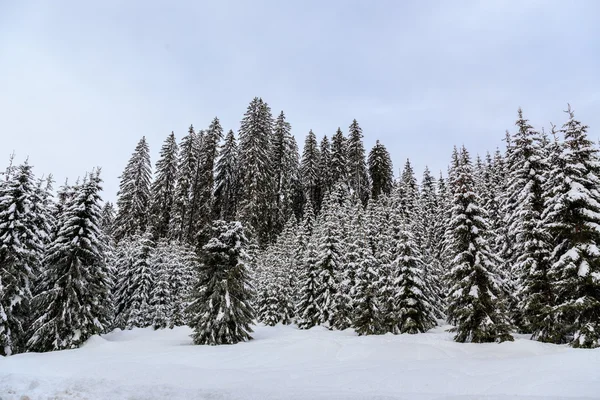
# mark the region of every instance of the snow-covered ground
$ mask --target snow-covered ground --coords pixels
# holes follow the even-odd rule
[[[101,337],[93,337],[81,349],[41,354],[24,354],[0,359],[0,400],[43,399],[186,399],[241,399],[269,400],[274,399],[362,399],[600,399],[600,350],[581,350],[531,341],[521,338],[512,343],[494,344],[458,344],[440,327],[426,334],[358,337],[353,331],[333,332],[319,327],[304,331],[285,326],[270,327],[256,326],[253,341],[230,346],[193,346],[189,337],[190,330],[184,327],[171,330],[136,329],[132,331],[116,331]]]

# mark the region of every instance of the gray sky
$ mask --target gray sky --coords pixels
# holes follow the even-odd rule
[[[217,115],[225,128],[237,130],[249,100],[258,95],[268,102],[275,114],[284,109],[300,145],[311,127],[319,137],[332,135],[339,125],[345,131],[355,117],[363,128],[367,150],[379,139],[390,149],[396,172],[409,156],[419,174],[427,163],[434,172],[445,170],[453,144],[464,144],[475,154],[501,147],[505,129],[512,129],[519,105],[536,127],[562,124],[567,101],[572,104],[578,118],[590,126],[592,139],[600,137],[600,2],[579,0],[463,1],[324,1],[119,1],[0,1],[0,149],[5,161],[14,149],[20,162],[28,155],[38,174],[53,172],[58,181],[75,178],[96,166],[103,166],[106,199],[114,200],[118,185],[118,178],[141,135],[148,137],[154,161],[162,142],[172,129],[180,139],[190,124],[203,129]]]

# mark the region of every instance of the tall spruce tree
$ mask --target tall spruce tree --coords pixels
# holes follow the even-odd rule
[[[365,215],[359,207],[356,211],[352,225],[352,233],[349,245],[350,249],[346,252],[347,256],[353,252],[355,255],[353,260],[356,264],[353,287],[350,293],[353,306],[352,324],[359,335],[368,335],[382,333],[382,310],[380,306],[378,294],[380,290],[381,280],[381,263],[373,254],[368,240],[369,232]],[[344,268],[349,267],[345,264]]]
[[[348,178],[348,171],[347,148],[346,150],[347,141],[339,127],[338,129],[332,138],[331,149],[331,176],[332,184],[342,183],[346,183]]]
[[[300,165],[298,147],[295,139],[291,132],[291,125],[286,120],[282,110],[275,123],[272,150],[272,157],[274,176],[276,198],[275,211],[276,217],[274,229],[276,233],[280,232],[291,215],[299,215],[299,210],[297,210],[297,200],[300,183]]]
[[[331,145],[326,134],[321,141],[319,155],[320,153],[319,164],[319,170],[318,177],[319,175],[320,192],[321,198],[327,193],[333,191],[333,183],[331,165]]]
[[[152,326],[156,329],[163,329],[169,326],[173,315],[173,311],[172,307],[174,303],[173,293],[170,280],[171,275],[179,273],[174,267],[177,261],[177,254],[172,254],[170,244],[166,240],[162,240],[157,243],[156,247],[152,252],[149,260],[150,268],[154,271],[155,281],[150,293],[149,304],[150,319],[152,320]]]
[[[362,129],[356,120],[353,121],[349,128],[348,138],[346,144],[348,176],[350,186],[356,197],[366,204],[370,193],[370,187],[365,158],[365,151],[363,141],[363,136]]]
[[[214,211],[213,210],[214,218],[229,221],[234,219],[237,213],[239,197],[241,189],[239,179],[238,150],[234,132],[231,129],[227,134],[219,150],[219,157],[216,163],[215,174]]]
[[[270,107],[261,98],[253,98],[242,121],[239,133],[239,166],[241,187],[240,204],[240,220],[255,233],[259,244],[265,244],[271,240],[273,218],[272,213],[274,201],[274,190],[271,151],[273,124]]]
[[[115,227],[115,218],[116,214],[114,206],[112,202],[105,202],[104,206],[102,207],[100,220],[99,227],[106,237],[112,238]]]
[[[411,221],[414,217],[417,209],[418,193],[418,186],[414,171],[409,159],[407,159],[402,173],[398,190],[398,195],[397,199],[401,214],[402,217],[405,222]]]
[[[207,344],[211,345],[232,344],[252,339],[250,335],[252,331],[250,325],[254,317],[254,312],[250,304],[250,299],[252,295],[247,264],[248,256],[246,249],[248,244],[242,225],[238,222],[227,222],[218,220],[213,223],[213,235],[209,242],[203,247],[201,261],[197,271],[197,280],[192,293],[192,300],[188,308],[190,316],[190,327],[195,331],[192,335],[195,344]]]
[[[198,187],[198,210],[195,217],[196,218],[195,225],[196,223],[194,242],[199,249],[207,242],[210,235],[210,226],[212,218],[215,162],[218,154],[218,147],[223,135],[223,131],[219,119],[215,117],[209,127],[204,134],[200,155]]]
[[[318,270],[318,277],[319,283],[315,300],[318,310],[318,323],[329,327],[333,327],[336,317],[336,296],[338,289],[338,285],[337,278],[342,256],[342,237],[339,214],[339,205],[333,201],[330,196],[327,196],[324,201],[322,213],[317,217],[315,236],[316,234],[318,246],[316,266]]]
[[[161,149],[159,159],[155,166],[155,178],[151,186],[151,202],[150,204],[151,226],[155,240],[167,238],[173,217],[173,209],[175,201],[178,163],[178,146],[173,131],[165,141]]]
[[[434,289],[431,285],[430,267],[425,265],[418,247],[408,226],[401,227],[394,253],[396,257],[392,263],[392,269],[396,271],[397,275],[395,299],[395,308],[398,313],[398,332],[415,334],[425,332],[436,325],[436,314],[440,314],[435,309]]]
[[[151,295],[155,284],[156,274],[151,264],[152,253],[155,246],[150,233],[146,232],[142,235],[137,235],[116,249],[122,254],[118,254],[116,269],[118,282],[116,286],[117,316],[120,328],[131,329],[135,327],[147,327],[153,325],[153,316],[151,312]]]
[[[480,200],[475,191],[475,183],[469,154],[463,146],[456,169],[453,174],[452,190],[453,194],[452,219],[449,226],[450,238],[450,246],[453,256],[448,276],[450,287],[448,298],[448,321],[456,327],[451,330],[456,333],[454,339],[458,342],[500,342],[513,339],[510,333],[510,325],[504,307],[504,285],[497,271],[501,260],[491,250],[486,238],[488,226],[485,212],[479,205]]]
[[[101,214],[100,182],[99,170],[90,174],[78,188],[72,199],[68,202],[64,213],[58,221],[58,232],[47,251],[44,261],[45,268],[40,281],[40,291],[33,299],[36,317],[32,327],[32,335],[27,344],[28,349],[41,352],[79,347],[83,343],[92,335],[104,332],[108,326],[112,306],[110,299],[111,278],[104,253],[105,247],[99,225]]]
[[[125,237],[145,232],[148,222],[148,214],[151,196],[150,188],[151,176],[151,169],[149,148],[144,136],[138,143],[131,158],[121,176],[120,188],[118,193],[117,206],[118,210],[116,218],[116,223],[114,235],[116,240],[120,240]]]
[[[196,173],[198,169],[198,141],[197,134],[192,126],[190,126],[187,135],[182,138],[179,147],[176,187],[175,201],[173,205],[173,214],[171,219],[170,234],[171,238],[182,241],[187,239],[187,228],[190,217],[191,199],[191,195]]]
[[[307,200],[310,200],[315,210],[320,210],[321,202],[320,179],[319,175],[320,171],[319,167],[320,163],[320,153],[316,136],[311,129],[306,138],[304,146],[300,169],[301,173],[302,185]]]
[[[370,178],[372,184],[371,191],[371,196],[374,200],[382,193],[389,195],[391,192],[393,185],[393,167],[390,155],[384,145],[377,140],[368,157],[368,166]]]
[[[600,347],[600,251],[598,247],[600,243],[600,196],[598,188],[600,184],[600,158],[597,149],[587,135],[587,127],[575,118],[570,106],[567,112],[570,118],[561,129],[564,139],[551,173],[554,177],[550,182],[553,186],[547,186],[547,200],[544,218],[555,240],[555,246],[551,254],[551,262],[550,273],[556,304],[551,311],[551,317],[554,323],[549,339],[557,343],[569,343],[575,347],[593,348]]]
[[[0,308],[3,312],[0,316],[0,355],[11,355],[24,350],[31,309],[32,289],[32,284],[39,273],[44,248],[43,237],[40,233],[36,215],[30,211],[34,209],[35,193],[35,186],[32,168],[27,162],[14,168],[7,176],[7,180],[0,181],[0,282],[2,286],[0,293]]]
[[[516,124],[518,128],[511,141],[513,148],[508,161],[512,168],[508,173],[508,193],[516,200],[511,214],[507,216],[508,232],[514,244],[512,266],[513,274],[519,280],[518,309],[515,318],[515,324],[528,332],[532,332],[534,338],[545,340],[542,335],[549,311],[553,304],[552,291],[548,275],[551,237],[543,222],[544,200],[543,185],[547,167],[542,147],[541,137],[523,116],[520,108]]]
[[[302,266],[299,278],[299,298],[296,307],[296,314],[298,318],[297,324],[300,329],[308,329],[321,323],[319,305],[317,301],[317,297],[321,290],[320,273],[318,263],[318,250],[316,242],[316,238],[313,237],[308,241],[307,246],[302,262]]]

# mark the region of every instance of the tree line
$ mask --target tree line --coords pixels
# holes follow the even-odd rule
[[[512,340],[512,332],[530,333],[533,340],[590,348],[600,346],[600,209],[598,149],[569,107],[565,124],[549,133],[532,127],[519,108],[515,131],[506,135],[506,148],[473,159],[466,148],[454,148],[445,176],[434,177],[427,168],[418,181],[409,160],[395,180],[390,154],[379,140],[367,155],[358,122],[319,141],[313,131],[308,132],[301,155],[283,111],[274,119],[267,103],[256,97],[250,104],[236,135],[231,129],[226,135],[217,117],[204,131],[191,128],[178,143],[172,132],[163,143],[153,177],[148,144],[142,137],[122,175],[116,206],[101,202],[99,169],[73,185],[64,185],[53,198],[51,179],[35,179],[28,164],[8,168],[0,187],[0,350],[6,355],[24,351],[45,351],[76,347],[92,335],[116,328],[192,326],[196,344],[222,344],[250,340],[254,320],[270,325],[296,323],[301,330],[320,325],[333,329],[354,328],[360,335],[425,332],[444,320],[453,325],[454,339],[460,342],[497,342]]]

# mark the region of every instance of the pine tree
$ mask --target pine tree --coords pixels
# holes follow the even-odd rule
[[[326,193],[333,191],[333,183],[331,165],[331,146],[328,138],[325,134],[320,144],[319,170],[318,174],[320,186],[320,194],[322,198]]]
[[[400,231],[399,239],[396,244],[395,259],[392,263],[392,269],[397,271],[398,276],[396,284],[396,309],[398,313],[398,332],[403,333],[409,333],[413,334],[425,332],[436,325],[436,312],[435,307],[434,292],[430,282],[430,272],[424,263],[417,245],[408,227],[404,226]]]
[[[346,140],[340,128],[339,127],[332,139],[331,148],[331,178],[332,184],[346,183],[348,178]]]
[[[209,228],[212,219],[214,179],[215,162],[218,154],[218,147],[223,135],[223,130],[217,117],[215,117],[208,129],[205,132],[200,153],[198,190],[198,210],[196,214],[194,242],[199,249],[208,241],[208,236],[210,235]]]
[[[105,202],[104,206],[102,207],[100,220],[99,225],[101,230],[107,238],[112,238],[115,227],[115,219],[116,213],[112,202]]]
[[[412,234],[422,258],[426,271],[426,275],[432,291],[430,300],[436,312],[436,318],[444,318],[443,311],[445,308],[442,297],[443,260],[441,255],[440,248],[442,244],[443,236],[442,231],[439,227],[443,220],[443,214],[440,215],[440,200],[436,191],[437,182],[426,166],[423,176],[416,209],[416,217],[412,222]]]
[[[169,243],[164,240],[160,240],[156,246],[149,259],[150,268],[154,271],[155,281],[152,289],[150,293],[149,304],[149,310],[151,314],[148,318],[152,320],[152,326],[156,329],[163,329],[170,325],[173,312],[172,308],[174,301],[170,279],[171,276],[178,273],[175,267],[177,260],[177,254],[173,254]]]
[[[418,187],[416,178],[410,160],[407,159],[401,177],[400,184],[398,188],[398,205],[400,208],[402,218],[406,222],[410,221],[413,219],[416,212],[418,196]]]
[[[102,237],[99,225],[101,216],[100,179],[98,171],[91,173],[77,190],[75,196],[68,202],[66,210],[60,219],[58,233],[49,247],[44,261],[45,267],[41,280],[41,290],[33,299],[37,316],[32,327],[33,334],[27,345],[28,349],[41,352],[79,347],[83,343],[92,335],[104,332],[109,325],[110,311],[110,288],[112,284],[110,275],[103,252],[105,244],[100,241]]]
[[[359,198],[365,205],[369,197],[370,188],[365,159],[365,153],[362,130],[356,120],[353,121],[349,128],[349,135],[346,148],[347,152],[347,162],[349,181],[350,186],[357,198]]]
[[[3,312],[0,317],[0,348],[0,355],[11,355],[24,350],[32,296],[31,287],[40,270],[41,259],[43,251],[43,237],[38,230],[38,218],[30,211],[34,208],[35,192],[36,188],[33,179],[32,167],[27,163],[14,168],[7,176],[7,180],[0,183],[0,280],[2,287],[0,294],[0,308]]]
[[[210,146],[210,141],[202,129],[195,134],[195,142],[192,149],[196,153],[194,158],[196,162],[195,169],[191,172],[189,192],[189,201],[187,209],[187,214],[184,222],[183,233],[184,242],[196,247],[199,232],[204,226],[200,221],[202,212],[205,211],[204,200],[205,192],[203,182],[205,178],[205,161],[206,157],[204,156],[205,146]]]
[[[377,140],[368,157],[368,164],[370,179],[372,184],[371,193],[371,198],[376,199],[382,193],[389,195],[391,192],[393,185],[393,167],[390,155],[384,145]]]
[[[347,251],[348,256],[351,253],[355,254],[356,270],[353,286],[351,293],[353,308],[352,324],[359,335],[369,335],[381,333],[383,329],[382,324],[382,311],[380,307],[378,295],[380,288],[381,272],[380,267],[380,263],[374,256],[368,243],[368,231],[366,222],[362,210],[358,209],[352,225],[353,233],[350,246],[354,251]],[[349,268],[347,264],[344,268]]]
[[[542,216],[544,209],[544,200],[543,185],[547,167],[545,163],[540,135],[533,128],[523,116],[521,109],[519,109],[517,122],[518,130],[512,138],[513,151],[508,161],[512,168],[509,172],[507,193],[516,200],[511,214],[507,216],[508,232],[514,245],[512,265],[513,275],[518,276],[520,289],[517,298],[519,302],[515,323],[533,334],[534,338],[545,339],[540,336],[550,307],[552,307],[552,291],[548,277],[550,248],[550,235],[543,225]]]
[[[291,132],[291,125],[286,121],[284,113],[282,111],[275,122],[272,155],[276,198],[276,216],[274,230],[277,234],[283,229],[284,225],[291,215],[299,215],[297,202],[298,192],[300,188],[300,165],[298,147],[295,139]]]
[[[149,149],[144,136],[139,142],[122,175],[118,195],[117,206],[118,210],[115,223],[115,239],[120,240],[125,237],[144,232],[146,229],[148,221],[148,214],[151,196],[150,191],[151,169]]]
[[[192,293],[193,300],[187,309],[190,315],[190,327],[194,329],[192,337],[195,344],[207,344],[211,345],[226,344],[233,344],[252,339],[250,335],[252,331],[250,325],[254,317],[254,312],[249,302],[252,295],[246,262],[248,258],[246,250],[248,241],[244,233],[244,229],[239,222],[227,222],[218,220],[213,223],[213,238],[203,247],[202,261],[198,269],[198,278]]]
[[[255,98],[250,104],[242,122],[239,132],[239,167],[241,184],[240,211],[241,221],[255,232],[259,244],[265,244],[271,240],[273,218],[271,212],[274,208],[274,188],[271,155],[272,127],[273,123],[270,108],[261,98]]]
[[[501,260],[491,250],[485,236],[488,226],[485,212],[479,205],[479,198],[475,191],[475,185],[472,168],[468,152],[463,148],[460,155],[459,164],[453,174],[452,190],[453,194],[452,220],[449,227],[451,248],[454,255],[448,277],[451,286],[448,298],[448,322],[457,326],[451,330],[456,333],[455,342],[500,342],[513,339],[509,331],[509,322],[503,307],[504,285],[497,272]]]
[[[154,239],[157,240],[167,237],[169,232],[173,216],[173,209],[175,201],[178,161],[178,146],[173,131],[167,138],[162,146],[159,159],[156,164],[155,169],[155,178],[151,186],[150,216]]]
[[[120,249],[119,260],[116,268],[118,272],[117,296],[117,317],[121,328],[127,329],[147,327],[153,325],[153,317],[151,311],[151,294],[155,284],[156,274],[151,265],[151,258],[154,247],[150,232],[133,237],[130,243],[124,243]]]
[[[190,218],[191,196],[198,168],[199,149],[198,151],[199,140],[193,126],[190,126],[187,136],[182,137],[179,148],[175,201],[173,207],[173,215],[171,220],[170,233],[170,237],[177,240],[182,241],[187,239],[187,232],[188,222]]]
[[[320,314],[320,310],[317,298],[321,288],[320,272],[318,264],[318,251],[315,238],[311,238],[308,243],[304,257],[299,282],[299,300],[296,307],[296,314],[298,318],[297,324],[300,329],[308,329],[321,323]]]
[[[315,210],[320,210],[321,204],[320,178],[319,175],[320,171],[319,167],[320,161],[320,153],[317,142],[316,136],[311,129],[306,138],[304,146],[300,169],[301,172],[302,186],[304,190],[307,201],[310,200]]]
[[[552,186],[548,187],[545,220],[555,239],[555,246],[552,252],[550,272],[556,305],[551,311],[551,317],[554,322],[553,330],[549,336],[552,341],[559,343],[569,343],[575,347],[591,348],[600,347],[600,251],[597,247],[600,243],[600,196],[598,189],[600,182],[600,158],[597,149],[587,136],[587,127],[574,118],[573,111],[568,107],[569,120],[561,128],[564,139],[558,159],[554,164]]]
[[[236,140],[234,133],[231,129],[227,134],[219,150],[219,157],[216,163],[215,172],[214,213],[214,218],[229,221],[234,219],[237,213],[239,197],[241,188],[240,189],[238,162],[238,152]]]
[[[340,267],[342,252],[340,225],[335,203],[328,198],[324,200],[323,209],[317,220],[315,233],[318,245],[317,264],[319,285],[315,300],[318,310],[318,323],[332,328],[336,317],[336,305],[335,301],[338,285],[336,278],[336,274]]]
[[[169,325],[170,328],[187,324],[188,318],[186,310],[189,305],[189,300],[192,287],[194,282],[194,278],[198,263],[196,254],[191,247],[178,243],[170,243],[169,247],[169,251],[171,255],[171,272],[169,275],[169,287],[171,291],[172,302],[171,309],[171,317]]]

